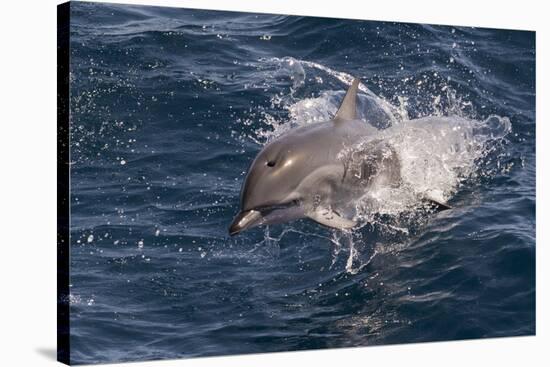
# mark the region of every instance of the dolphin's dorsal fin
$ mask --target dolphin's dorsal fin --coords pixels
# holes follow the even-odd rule
[[[360,80],[355,78],[349,88],[335,116],[334,121],[356,120],[356,104],[358,87]]]

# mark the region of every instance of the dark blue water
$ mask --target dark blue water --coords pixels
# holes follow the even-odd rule
[[[71,3],[71,361],[85,363],[203,356],[526,335],[535,334],[535,34],[530,32],[235,13],[86,3]],[[394,117],[377,117],[365,111],[363,117],[388,125],[393,121],[432,115],[459,115],[490,126],[493,114],[511,122],[511,131],[499,139],[490,140],[472,162],[472,172],[458,181],[449,201],[454,209],[439,213],[408,213],[378,218],[377,224],[366,225],[346,236],[307,220],[249,231],[230,239],[226,231],[238,208],[240,187],[249,164],[275,129],[334,112],[350,74],[359,77],[370,91],[395,107]],[[400,231],[384,230],[398,226]]]

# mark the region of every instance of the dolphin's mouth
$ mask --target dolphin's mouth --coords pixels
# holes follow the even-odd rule
[[[245,230],[259,226],[280,223],[304,217],[304,210],[300,204],[300,200],[293,200],[289,202],[275,205],[263,206],[244,211],[240,211],[233,220],[229,228],[229,234],[233,236]]]

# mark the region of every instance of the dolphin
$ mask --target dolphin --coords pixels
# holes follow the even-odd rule
[[[381,139],[375,139],[378,129],[357,118],[357,95],[360,79],[354,79],[334,117],[328,121],[311,124],[290,130],[265,146],[254,159],[248,171],[241,190],[240,201],[240,210],[229,227],[229,235],[235,235],[247,229],[259,226],[287,222],[302,218],[308,218],[322,225],[337,229],[350,229],[357,225],[354,215],[355,202],[374,186],[398,187],[401,182],[401,166],[399,158],[393,147]],[[349,149],[358,145],[360,149]],[[445,208],[446,204],[436,203]]]

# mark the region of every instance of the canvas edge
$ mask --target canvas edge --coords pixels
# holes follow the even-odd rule
[[[70,229],[70,176],[69,172],[70,166],[69,141],[69,88],[70,33],[70,1],[57,5],[57,360],[62,363],[70,365],[70,301],[69,297],[70,269],[70,245],[69,241]]]

